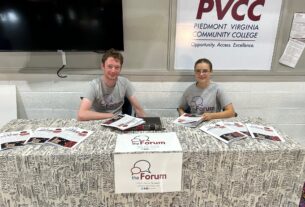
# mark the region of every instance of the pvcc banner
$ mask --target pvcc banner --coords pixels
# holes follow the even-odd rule
[[[273,53],[281,7],[282,0],[187,0],[177,0],[177,7],[176,35],[175,50],[175,70],[192,70],[196,60],[200,58],[207,58],[211,60],[214,66],[215,70],[270,70],[271,66]]]

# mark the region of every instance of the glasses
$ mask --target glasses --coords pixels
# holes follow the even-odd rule
[[[207,69],[195,69],[195,73],[197,74],[201,74],[201,73],[205,74],[211,72]]]

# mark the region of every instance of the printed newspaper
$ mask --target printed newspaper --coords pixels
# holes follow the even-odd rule
[[[78,145],[93,133],[93,131],[83,129],[75,127],[69,127],[67,128],[63,128],[65,129],[61,132],[57,134],[59,135],[53,137],[46,142],[47,143],[55,145],[58,145],[63,147],[72,148],[76,147]]]
[[[237,130],[235,130],[227,126],[222,123],[219,122],[214,124],[209,124],[205,125],[200,128],[201,130],[211,135],[227,144],[231,143],[231,142],[243,139],[247,137],[247,135]]]
[[[28,138],[31,136],[32,132],[32,130],[24,130],[22,131],[6,132],[0,133],[0,150],[10,149],[19,146],[23,146]]]
[[[113,127],[121,130],[125,130],[142,124],[146,122],[141,118],[139,118],[131,116],[125,114],[121,114],[105,121],[100,125],[104,126]]]
[[[183,114],[175,120],[172,122],[178,125],[181,125],[187,127],[196,127],[203,121],[201,116],[199,116],[187,113],[185,113]]]
[[[272,126],[268,126],[253,124],[246,124],[247,127],[250,133],[253,138],[261,139],[265,139],[275,141],[279,141],[283,142],[285,141]]]

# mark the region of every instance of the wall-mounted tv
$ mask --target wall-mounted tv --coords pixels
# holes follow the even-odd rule
[[[123,31],[123,21],[122,0],[0,0],[0,51],[55,51],[59,50],[70,51],[104,51],[110,48],[114,48],[118,50],[124,50]]]

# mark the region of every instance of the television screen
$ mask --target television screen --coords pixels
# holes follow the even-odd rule
[[[124,50],[123,37],[123,25],[122,0],[0,0],[0,51],[54,51],[58,50],[73,51],[103,51],[112,48],[119,50]]]

